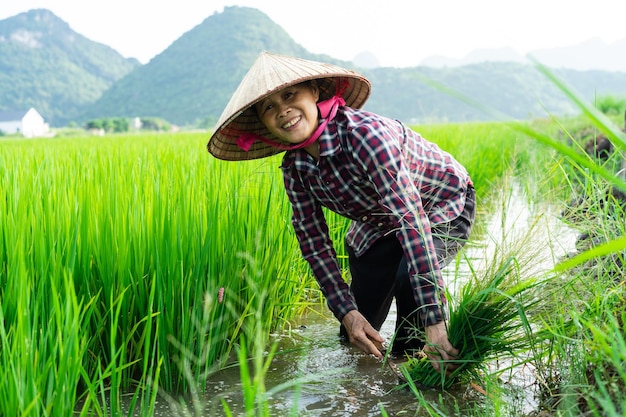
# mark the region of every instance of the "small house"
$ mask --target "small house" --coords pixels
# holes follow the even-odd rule
[[[22,136],[29,138],[49,135],[49,127],[48,123],[45,123],[44,119],[33,107],[27,110],[17,111],[0,111],[0,132],[7,134],[22,134]]]

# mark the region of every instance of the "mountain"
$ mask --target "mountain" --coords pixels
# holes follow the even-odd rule
[[[331,62],[360,71],[372,81],[373,87],[372,95],[365,108],[388,116],[411,122],[438,121],[461,121],[493,119],[493,115],[444,93],[432,85],[438,83],[491,107],[515,119],[547,115],[543,105],[556,114],[565,114],[576,110],[571,102],[556,90],[552,84],[531,65],[512,62],[489,62],[458,67],[437,69],[426,67],[404,68],[372,68],[366,54],[355,59],[362,66],[311,54],[294,42],[286,32],[259,10],[245,7],[226,7],[222,13],[216,13],[182,36],[168,48],[148,63],[129,74],[114,85],[84,114],[84,118],[127,116],[150,116],[163,118],[173,123],[185,126],[201,124],[212,127],[240,81],[258,54],[264,50]],[[600,72],[586,73],[565,70],[560,73],[567,81],[571,80],[588,98],[608,94],[626,94],[626,75]]]
[[[462,58],[458,59],[448,57],[441,55],[433,55],[423,59],[420,63],[420,66],[424,66],[437,68],[448,67],[456,67],[487,62],[514,62],[523,63],[527,60],[513,48],[509,47],[503,47],[501,48],[483,48],[474,50]]]
[[[85,111],[82,118],[129,116],[142,116],[159,117],[179,125],[189,125],[203,121],[216,122],[231,95],[260,52],[265,50],[312,59],[318,59],[348,65],[327,56],[310,54],[267,16],[256,9],[232,6],[224,8],[223,12],[214,14],[186,33],[146,64],[124,77],[103,94],[101,98]]]
[[[68,24],[46,9],[35,9],[0,21],[0,110],[11,110],[35,107],[51,125],[62,125],[77,116],[83,107],[95,101],[116,81],[141,65],[137,60],[125,58],[110,47],[90,40],[73,31]]]
[[[364,68],[377,68],[381,66],[376,56],[372,53],[367,51],[363,51],[358,54],[353,58],[352,62],[359,67]]]
[[[577,107],[533,66],[514,62],[486,62],[451,68],[422,67],[397,69],[380,68],[362,71],[374,85],[370,99],[366,104],[366,108],[384,115],[411,123],[479,121],[484,120],[506,119],[525,120],[532,118],[544,118],[550,114],[559,116],[579,114]],[[552,71],[571,88],[590,101],[597,97],[610,96],[626,97],[626,73],[599,71],[580,71],[564,69]]]
[[[532,50],[528,54],[546,66],[556,68],[565,68],[583,71],[598,70],[626,72],[626,38],[612,43],[607,44],[599,38],[594,38],[577,44],[565,47]],[[481,49],[474,50],[461,59],[457,59],[436,55],[425,58],[419,65],[439,68],[444,67],[455,67],[486,62],[528,62],[525,56],[519,53],[515,49],[508,47],[503,48]]]
[[[107,46],[93,42],[72,31],[67,24],[46,10],[34,10],[0,22],[0,111],[33,106],[54,126],[65,126],[70,120],[82,125],[88,120],[107,117],[158,117],[183,127],[212,127],[240,81],[260,52],[264,50],[332,63],[360,71],[371,80],[374,89],[365,109],[412,123],[493,120],[494,114],[480,109],[485,105],[514,119],[546,116],[546,109],[557,116],[577,111],[571,102],[531,65],[519,62],[494,62],[468,63],[459,67],[378,68],[372,57],[362,53],[354,63],[310,53],[297,43],[279,26],[257,9],[232,6],[212,15],[183,35],[145,65],[123,57]],[[604,95],[626,96],[626,72],[584,71],[560,68],[557,74],[589,101]]]
[[[546,66],[576,69],[584,71],[589,70],[595,70],[599,68],[609,71],[615,71],[626,72],[626,38],[609,44],[606,43],[599,38],[594,38],[587,41],[568,47],[536,50],[529,53]]]

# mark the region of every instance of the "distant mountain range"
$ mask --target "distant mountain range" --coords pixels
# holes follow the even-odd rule
[[[476,52],[461,63],[434,57],[415,68],[377,68],[375,57],[365,53],[350,62],[338,60],[327,55],[312,54],[296,42],[278,25],[257,9],[232,6],[212,15],[183,35],[145,65],[123,56],[108,46],[90,40],[71,30],[68,24],[46,9],[37,9],[0,21],[0,111],[35,107],[52,126],[82,125],[89,120],[108,117],[158,117],[185,128],[212,127],[241,79],[259,53],[264,50],[334,63],[361,72],[371,80],[374,89],[365,109],[412,123],[484,120],[492,120],[496,111],[515,119],[546,116],[546,109],[556,115],[569,114],[577,110],[534,66],[524,63],[509,50]],[[544,56],[537,51],[536,58],[550,66],[564,80],[588,100],[607,95],[626,97],[626,71],[583,70],[566,68],[575,64],[572,55],[600,61],[599,48],[592,43],[558,53],[556,49]],[[623,43],[616,43],[609,48],[623,48]],[[488,106],[493,112],[486,111],[480,106]]]
[[[617,71],[626,72],[626,38],[607,44],[599,38],[593,38],[584,42],[566,47],[533,50],[527,53],[544,65],[555,68],[565,68],[583,71],[594,70]],[[419,65],[435,67],[453,67],[486,62],[512,62],[527,63],[528,59],[511,47],[489,49],[476,49],[460,60],[441,56],[431,56],[423,60]]]

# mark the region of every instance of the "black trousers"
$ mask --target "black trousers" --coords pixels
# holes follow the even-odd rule
[[[409,278],[407,262],[403,250],[394,233],[378,240],[372,247],[359,257],[355,255],[353,249],[347,246],[351,276],[351,289],[359,311],[376,330],[380,330],[389,312],[393,300],[395,297],[397,310],[396,329],[392,350],[395,354],[409,353],[423,348],[423,337],[418,337],[424,328],[424,324],[419,322],[417,311],[418,307]],[[433,226],[432,233],[437,259],[442,269],[449,264],[469,238],[475,215],[475,190],[470,186],[467,192],[465,208],[462,214],[451,222]],[[345,329],[341,326],[340,334],[345,337]]]

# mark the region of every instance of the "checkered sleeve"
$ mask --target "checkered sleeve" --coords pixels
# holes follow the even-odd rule
[[[326,299],[329,308],[340,322],[349,311],[358,309],[348,286],[344,280],[338,263],[335,249],[329,235],[329,231],[321,205],[306,191],[296,170],[285,169],[283,173],[285,188],[293,210],[292,219],[292,224],[304,258],[310,265],[322,292]]]

